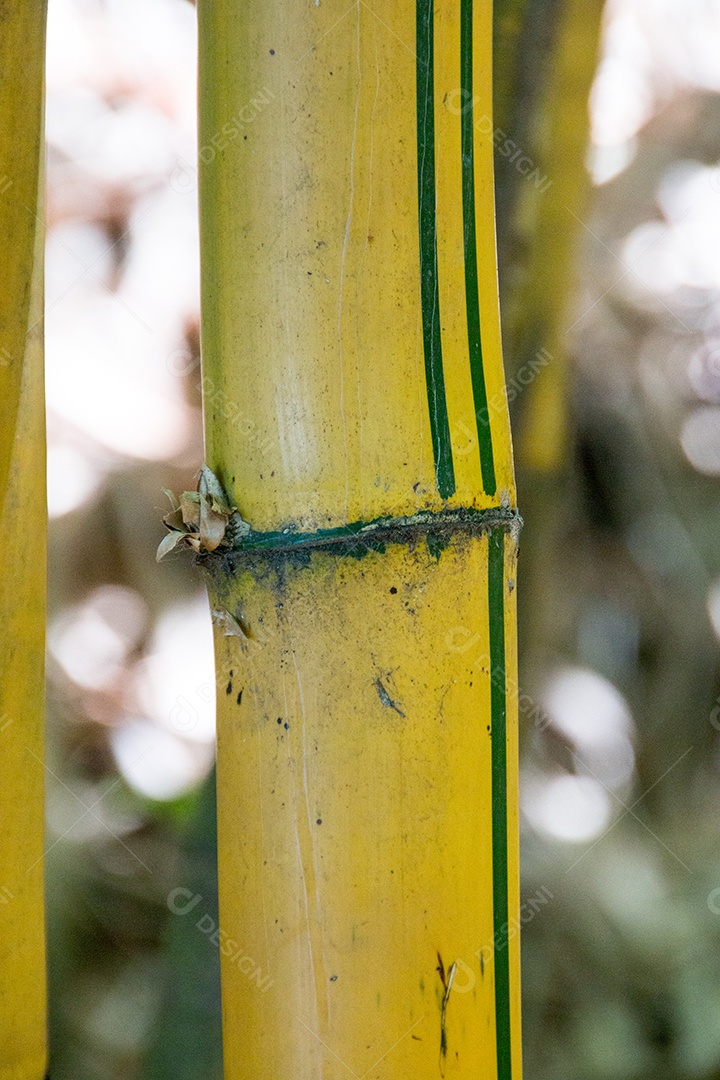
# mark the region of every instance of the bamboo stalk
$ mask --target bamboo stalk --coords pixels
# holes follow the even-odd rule
[[[45,964],[43,894],[43,758],[45,573],[46,531],[44,403],[42,364],[43,263],[42,192],[43,98],[45,3],[15,0],[4,6],[0,39],[0,230],[4,246],[3,274],[0,283],[0,490],[2,497],[3,572],[0,578],[0,751],[2,774],[0,797],[0,1080],[39,1080],[45,1074]]]
[[[532,224],[533,241],[525,278],[515,297],[518,351],[523,363],[542,365],[528,392],[518,439],[518,462],[534,471],[551,476],[561,473],[568,460],[569,430],[569,385],[568,314],[577,272],[576,255],[590,189],[590,181],[586,165],[590,132],[588,99],[596,69],[604,0],[564,0],[550,74],[541,109],[538,144],[552,182],[544,193],[526,191],[535,204],[530,213],[526,202],[524,215]]]
[[[353,5],[342,14],[330,3],[288,5],[277,0],[200,0],[200,121],[203,362],[208,463],[252,530],[205,558],[215,622],[218,677],[218,809],[225,1071],[228,1080],[332,1080],[350,1075],[394,1080],[442,1076],[516,1080],[520,1075],[516,740],[514,592],[517,520],[509,427],[503,385],[495,258],[492,164],[491,5],[445,0]]]

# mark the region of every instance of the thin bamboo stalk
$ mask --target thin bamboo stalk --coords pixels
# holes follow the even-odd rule
[[[44,915],[43,910],[43,758],[45,574],[46,530],[44,399],[42,364],[43,263],[42,176],[45,3],[15,0],[3,7],[0,46],[0,229],[4,247],[3,273],[0,282],[0,491],[2,498],[3,573],[0,577],[0,743],[0,869],[0,1080],[39,1080],[44,1076],[46,1055]]]
[[[577,250],[591,186],[587,166],[590,130],[588,101],[597,63],[604,0],[564,0],[547,88],[541,102],[538,147],[552,182],[543,193],[527,191],[535,204],[531,211],[525,205],[524,214],[532,224],[533,243],[523,284],[515,296],[518,347],[524,363],[542,365],[528,392],[518,442],[518,462],[550,477],[563,471],[568,460],[569,432],[569,376],[568,318],[577,272]]]
[[[490,4],[444,0],[351,5],[343,13],[327,3],[288,5],[277,0],[200,0],[200,121],[203,362],[208,463],[252,530],[227,551],[205,557],[215,622],[218,675],[218,810],[225,1067],[227,1080],[333,1080],[352,1075],[393,1080],[442,1076],[518,1080],[520,1072],[514,581],[517,515],[500,343],[494,236]]]

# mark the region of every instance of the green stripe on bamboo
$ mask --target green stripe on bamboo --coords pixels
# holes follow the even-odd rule
[[[466,299],[469,355],[483,488],[487,494],[494,495],[497,487],[482,354],[478,278],[475,191],[474,117],[473,82],[473,0],[461,0],[461,96],[463,104],[461,118],[462,162],[462,186]]]
[[[441,497],[448,498],[455,492],[455,480],[443,369],[439,296],[435,167],[434,82],[434,0],[417,0],[417,115],[419,227],[421,294],[424,350],[428,400],[437,486]]]
[[[504,938],[507,933],[508,915],[507,727],[506,720],[505,621],[504,599],[505,579],[505,539],[503,531],[495,530],[488,537],[488,607],[489,611],[492,761],[492,784],[493,914],[494,936],[493,956],[494,968],[497,1068],[497,1080],[512,1080],[509,953]]]

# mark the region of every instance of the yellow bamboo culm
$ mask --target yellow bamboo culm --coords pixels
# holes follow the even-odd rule
[[[251,529],[226,556],[205,556],[215,626],[218,679],[218,809],[225,1076],[229,1080],[429,1080],[441,1077],[519,1080],[521,1073],[519,994],[515,578],[517,513],[500,341],[494,231],[490,5],[476,0],[358,3],[343,11],[323,0],[199,0],[202,324],[207,461]]]
[[[2,497],[3,566],[0,581],[0,824],[0,1080],[43,1080],[46,1064],[45,973],[43,890],[43,752],[46,523],[44,398],[42,363],[43,267],[42,184],[45,4],[34,0],[12,0],[3,7],[0,38],[0,224],[4,255],[0,292],[0,490]]]
[[[528,390],[528,400],[518,443],[518,463],[550,477],[561,473],[568,460],[569,432],[569,372],[568,319],[577,273],[576,256],[591,183],[586,166],[590,130],[588,98],[596,69],[604,0],[565,0],[548,85],[541,111],[544,122],[538,139],[553,182],[543,193],[534,193],[534,226],[532,252],[525,285],[518,293],[519,320],[531,328],[536,337],[537,355],[529,362],[543,367]]]

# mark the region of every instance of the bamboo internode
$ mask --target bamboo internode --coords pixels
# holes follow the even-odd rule
[[[389,1080],[446,1076],[517,1080],[520,1075],[519,976],[517,846],[515,562],[515,489],[500,342],[494,237],[490,5],[476,2],[358,3],[343,11],[326,2],[290,6],[277,0],[204,0],[199,4],[203,366],[214,392],[206,402],[207,462],[251,529],[230,554],[206,556],[216,628],[216,658],[223,685],[218,698],[218,792],[225,1068],[229,1080],[329,1080],[351,1075]],[[230,941],[254,961],[250,974],[237,962]]]

